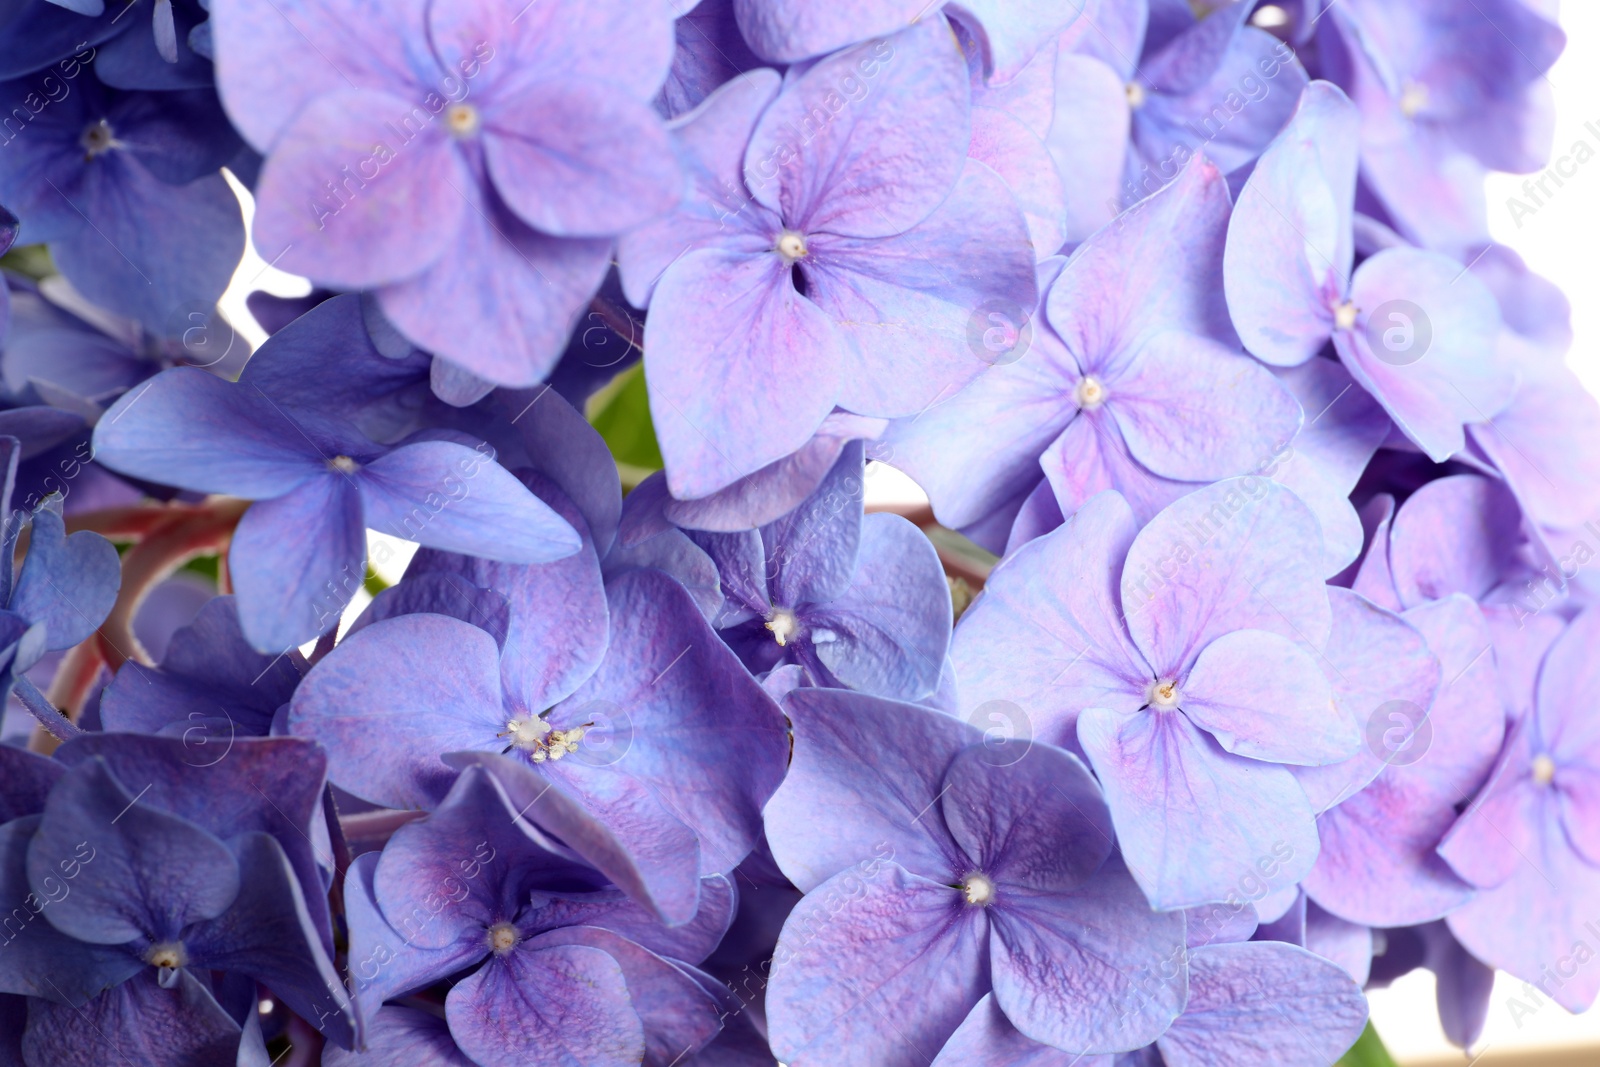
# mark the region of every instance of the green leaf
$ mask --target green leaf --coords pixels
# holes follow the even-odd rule
[[[11,271],[37,281],[56,273],[54,266],[46,245],[42,244],[16,245],[0,259],[0,268]]]
[[[1388,1052],[1369,1020],[1362,1035],[1338,1062],[1338,1067],[1399,1067]]]
[[[606,442],[619,467],[642,469],[647,472],[661,469],[664,465],[651,418],[642,364],[637,364],[619,375],[589,400],[586,412],[589,420]]]

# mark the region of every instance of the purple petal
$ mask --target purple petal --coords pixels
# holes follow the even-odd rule
[[[1109,1062],[1102,1063],[1101,1058],[1066,1052],[1034,1041],[1018,1031],[997,1004],[993,994],[986,994],[974,1007],[934,1060],[931,1067],[967,1067],[978,1062],[993,1067],[1110,1067]]]
[[[1002,699],[1017,705],[1031,725],[1030,735],[1071,748],[1076,715],[1082,708],[1100,705],[1131,712],[1141,705],[1152,674],[1125,632],[1116,589],[1120,562],[1137,532],[1133,518],[1122,498],[1110,492],[1092,499],[1063,528],[1028,544],[995,569],[981,597],[964,614],[953,641],[951,654],[967,708]]]
[[[1133,639],[1158,673],[1177,674],[1188,668],[1202,649],[1218,636],[1239,629],[1262,629],[1319,648],[1325,645],[1330,625],[1328,601],[1318,569],[1322,541],[1316,519],[1299,499],[1283,487],[1257,476],[1224,480],[1188,495],[1167,508],[1140,533],[1129,550],[1121,578],[1122,602]]]
[[[179,971],[176,989],[161,988],[153,970],[148,970],[80,1005],[63,1006],[42,1000],[31,1002],[27,1029],[21,1038],[25,1062],[47,1063],[61,1067],[94,1067],[114,1063],[143,1067],[180,1063],[234,1065],[239,1054],[240,1029],[195,976]]]
[[[456,1045],[445,1020],[420,1010],[386,1005],[373,1015],[367,1027],[365,1049],[357,1054],[334,1047],[326,1048],[322,1054],[325,1067],[478,1067]]]
[[[477,1063],[582,1063],[620,1067],[641,1062],[646,1047],[640,1018],[630,1005],[624,973],[616,960],[600,949],[577,945],[560,945],[544,948],[537,939],[489,962],[454,986],[445,1000],[451,1034],[465,1053]]]
[[[894,862],[877,859],[862,870],[845,870],[813,889],[789,915],[776,949],[765,1003],[772,1051],[784,1062],[799,1067],[826,1064],[848,1067],[917,1067],[928,1062],[988,988],[982,952],[988,924],[984,912],[965,903],[959,890],[911,874]]]
[[[1078,739],[1102,783],[1128,867],[1157,907],[1180,907],[1226,899],[1247,878],[1256,881],[1258,864],[1269,888],[1297,883],[1317,858],[1318,846],[1314,816],[1306,796],[1287,769],[1230,755],[1179,712],[1143,711],[1129,716],[1091,707],[1078,717]]]
[[[388,91],[342,88],[315,98],[282,132],[264,166],[256,191],[259,205],[253,229],[258,246],[284,254],[277,261],[283,267],[339,289],[371,288],[413,276],[438,260],[454,240],[468,209],[461,192],[473,179],[449,134],[417,105]],[[427,121],[416,129],[418,110]]]
[[[1480,600],[1501,581],[1522,541],[1520,509],[1505,484],[1473,473],[1440,478],[1422,487],[1407,500],[1392,521],[1388,553],[1395,588],[1403,605],[1410,607],[1458,592]]]
[[[1067,231],[1068,241],[1083,242],[1116,216],[1124,205],[1122,185],[1132,114],[1127,95],[1127,79],[1099,59],[1062,46],[1055,63],[1056,105],[1046,144],[1064,179],[1069,181]]]
[[[817,488],[800,505],[761,530],[761,539],[767,564],[766,575],[771,603],[792,608],[805,603],[822,604],[835,600],[845,593],[863,567],[858,563],[859,545],[863,537],[864,450],[859,443],[847,446]]]
[[[1089,1052],[1115,1051],[1147,1044],[1167,1028],[1183,1008],[1186,993],[1183,915],[1153,911],[1120,862],[1113,860],[1101,873],[1067,895],[1007,887],[999,888],[991,912],[990,956],[996,1002],[1022,1033],[1056,1047]]]
[[[787,776],[765,807],[766,832],[774,857],[786,876],[805,892],[869,859],[875,864],[889,856],[914,874],[940,879],[961,876],[962,852],[942,823],[929,812],[942,793],[946,768],[960,751],[981,738],[977,731],[947,716],[923,708],[841,690],[803,688],[793,691],[784,702],[794,728],[794,752]],[[814,832],[817,810],[834,812],[833,831],[823,836]],[[864,750],[878,754],[870,764],[857,758]]]
[[[1211,733],[1225,750],[1241,756],[1278,763],[1322,765],[1344,761],[1355,754],[1361,742],[1354,724],[1335,706],[1332,691],[1319,663],[1301,646],[1280,635],[1257,630],[1242,630],[1220,636],[1203,649],[1183,684],[1182,712],[1196,725]]]
[[[1027,222],[1036,257],[1052,256],[1066,244],[1068,200],[1062,177],[1042,140],[1019,119],[1004,111],[991,107],[974,107],[972,112],[973,134],[969,154],[990,167],[1003,178],[1015,196]]]
[[[46,648],[67,649],[90,637],[108,615],[116,599],[121,575],[115,548],[104,538],[87,530],[67,536],[62,517],[48,507],[42,507],[34,513],[29,546],[8,607],[32,624],[43,624],[46,629]]]
[[[483,958],[488,952],[483,929],[463,929],[457,942],[440,948],[425,948],[408,942],[386,919],[375,898],[373,878],[381,853],[368,852],[352,860],[343,885],[349,940],[348,973],[357,1011],[361,1014],[369,1046],[381,1040],[383,1020],[389,1009],[382,1008],[384,1001],[459,973]]]
[[[359,487],[353,480],[337,473],[324,473],[280,497],[253,503],[238,524],[231,545],[229,561],[243,632],[256,649],[270,653],[285,651],[333,627],[365,577],[365,537]]]
[[[442,441],[426,441],[403,446],[365,466],[359,476],[367,522],[372,528],[437,548],[510,563],[546,563],[578,552],[582,541],[568,523],[489,456],[459,444]]]
[[[1337,966],[1295,946],[1272,942],[1206,946],[1190,954],[1190,997],[1182,1016],[1157,1043],[1169,1067],[1218,1067],[1268,1062],[1293,1067],[1321,1067],[1348,1050],[1367,1024],[1367,1003],[1358,986]]]

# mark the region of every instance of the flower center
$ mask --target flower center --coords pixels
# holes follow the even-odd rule
[[[327,461],[327,466],[332,470],[344,474],[352,474],[359,470],[359,464],[347,455],[338,455]]]
[[[1351,301],[1345,301],[1335,306],[1334,311],[1335,325],[1337,329],[1348,331],[1353,329],[1356,324],[1359,310]]]
[[[980,906],[985,906],[992,902],[995,896],[996,888],[992,880],[982,872],[973,872],[965,877],[962,881],[960,887],[968,904]]]
[[[510,738],[512,747],[528,753],[530,760],[535,763],[559,759],[578,750],[579,745],[591,723],[563,730],[555,730],[543,719],[537,716],[508,719],[505,730],[496,736]]]
[[[1403,115],[1408,118],[1414,118],[1428,106],[1430,97],[1427,85],[1414,81],[1407,81],[1403,86],[1399,103],[1399,107]]]
[[[1136,110],[1142,107],[1146,101],[1147,95],[1145,88],[1137,81],[1126,83],[1125,90],[1127,101],[1130,107]]]
[[[86,128],[80,136],[80,145],[84,149],[87,158],[93,158],[118,146],[113,130],[107,121],[102,118]]]
[[[1177,707],[1181,699],[1181,693],[1174,680],[1166,679],[1152,682],[1147,695],[1147,703],[1158,711],[1169,711]]]
[[[515,926],[509,922],[499,922],[490,927],[486,933],[486,940],[489,948],[496,956],[504,956],[517,946],[520,941],[520,934]]]
[[[1551,757],[1545,754],[1539,754],[1532,762],[1532,776],[1535,784],[1541,787],[1547,787],[1553,782],[1557,769],[1555,763]]]
[[[149,947],[144,955],[145,963],[163,970],[175,970],[187,966],[187,952],[182,942],[158,942]]]
[[[785,229],[778,238],[775,244],[775,250],[789,263],[795,262],[807,256],[808,250],[803,233]]]
[[[471,137],[478,132],[480,125],[480,117],[476,108],[470,104],[458,103],[446,110],[446,123],[452,134],[459,138]]]
[[[1108,396],[1108,392],[1105,386],[1095,378],[1091,376],[1085,376],[1075,385],[1073,394],[1075,402],[1080,409],[1087,410],[1095,410],[1105,402]]]
[[[764,627],[773,633],[774,638],[779,646],[786,646],[789,639],[797,634],[801,628],[795,612],[789,609],[775,607]]]

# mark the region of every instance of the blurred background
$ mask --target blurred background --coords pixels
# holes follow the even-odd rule
[[[1371,993],[1373,1023],[1400,1067],[1428,1067],[1469,1064],[1480,1067],[1600,1067],[1600,1010],[1576,1016],[1524,990],[1523,984],[1502,974],[1497,981],[1483,1038],[1468,1056],[1448,1043],[1438,1025],[1432,972],[1418,968],[1389,988]],[[1510,208],[1512,197],[1530,203],[1522,185],[1533,175],[1492,175],[1488,187],[1489,223],[1494,238],[1516,250],[1533,270],[1560,285],[1571,301],[1575,341],[1568,362],[1590,391],[1600,396],[1600,158],[1583,165],[1531,213]],[[1570,153],[1579,141],[1600,152],[1600,0],[1566,0],[1559,19],[1568,37],[1567,50],[1548,75],[1558,106],[1554,157]],[[250,251],[222,302],[222,311],[252,348],[265,337],[244,306],[248,293],[259,289],[281,296],[304,296],[311,288],[305,280],[276,270]],[[926,498],[909,478],[877,462],[868,469],[868,504],[905,511],[926,505]],[[386,561],[374,568],[387,583],[399,580],[415,546],[369,534],[390,543]],[[368,600],[361,595],[346,614],[353,620]]]

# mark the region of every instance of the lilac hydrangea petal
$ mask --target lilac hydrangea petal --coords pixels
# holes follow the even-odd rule
[[[751,50],[738,28],[732,0],[701,0],[688,11],[679,13],[674,25],[676,47],[670,72],[657,101],[657,106],[667,117],[675,117],[690,111],[716,90],[741,74],[764,68],[762,62]]]
[[[1250,758],[1290,764],[1323,765],[1347,760],[1357,752],[1361,740],[1354,725],[1334,705],[1332,690],[1317,659],[1293,641],[1278,634],[1246,629],[1222,635],[1202,649],[1183,685],[1182,711],[1191,721],[1212,734],[1226,751]]]
[[[427,948],[411,943],[387,921],[376,900],[373,878],[381,853],[369,852],[356,857],[349,866],[343,887],[350,946],[348,968],[349,980],[356,1011],[360,1014],[369,1045],[381,1035],[384,1001],[463,971],[486,955],[488,949],[480,929],[463,929],[457,941],[441,948]]]
[[[423,441],[397,448],[362,468],[359,481],[368,522],[373,528],[442,549],[513,563],[542,563],[574,554],[582,542],[570,525],[491,458],[462,445],[444,441]]]
[[[565,1062],[591,1063],[608,1067],[641,1062],[646,1047],[641,1021],[630,1005],[622,967],[601,949],[578,945],[541,946],[536,939],[486,963],[482,968],[458,982],[446,997],[446,1015],[457,1043],[474,1062],[497,1064],[520,1062],[555,1065]]]
[[[1150,337],[1139,350],[1133,371],[1114,385],[1117,422],[1131,455],[1154,473],[1168,478],[1197,481],[1253,472],[1274,449],[1293,439],[1303,420],[1298,402],[1265,368],[1249,357],[1205,337],[1165,331]],[[1238,422],[1243,419],[1252,432],[1242,432]]]
[[[229,565],[238,600],[241,625],[249,641],[260,651],[278,652],[295,646],[335,626],[354,588],[358,587],[365,574],[365,536],[359,488],[351,479],[337,473],[324,473],[281,496],[252,504],[238,524],[232,540]]]
[[[734,10],[740,30],[757,54],[773,62],[788,63],[835,51],[841,47],[869,37],[886,36],[915,21],[926,12],[907,0],[876,0],[862,9],[848,13],[802,0],[734,0]]]
[[[717,88],[702,104],[670,125],[677,149],[684,158],[690,190],[669,218],[640,226],[619,238],[617,259],[625,296],[636,307],[647,307],[657,280],[686,249],[710,242],[731,228],[756,230],[775,223],[768,210],[751,199],[742,178],[745,151],[758,118],[779,92],[782,76],[765,68],[746,73]]]
[[[530,394],[504,389],[497,395],[518,431],[532,466],[574,503],[588,527],[598,554],[604,556],[615,540],[622,507],[622,494],[616,474],[615,462],[603,438],[574,407],[550,387],[539,386]],[[520,470],[520,463],[507,464]]]
[[[1512,723],[1496,765],[1488,781],[1439,844],[1438,851],[1456,873],[1479,888],[1498,888],[1533,861],[1526,858],[1548,845],[1549,828],[1544,825],[1552,816],[1550,799],[1541,791],[1529,788],[1536,741],[1535,716],[1529,715]]]
[[[292,490],[325,470],[314,449],[265,398],[195,368],[178,367],[164,372],[142,387],[125,394],[97,424],[94,442],[96,458],[122,473],[170,484],[176,482],[194,491],[224,493],[254,499],[275,497]],[[174,425],[186,426],[187,433],[173,434]]]
[[[831,360],[818,360],[808,355],[837,348],[838,329],[818,306],[797,293],[776,256],[707,248],[686,253],[658,282],[644,338],[653,360],[646,367],[652,414],[666,461],[672,495],[681,498],[701,498],[802,447],[829,412],[839,388],[841,372]],[[759,403],[767,395],[784,397],[782,404]],[[713,396],[703,385],[713,377],[719,384]],[[707,349],[701,338],[724,338]],[[734,441],[742,446],[737,454],[727,454]],[[724,402],[729,398],[741,398],[735,406]]]
[[[1275,887],[1297,883],[1316,859],[1318,844],[1313,811],[1304,793],[1287,769],[1230,755],[1179,712],[1141,712],[1130,716],[1092,707],[1078,715],[1077,737],[1102,783],[1128,867],[1157,907],[1181,907],[1225,898],[1260,858],[1289,853],[1268,885]]]
[[[1350,1048],[1365,1026],[1368,1012],[1365,996],[1339,967],[1296,946],[1269,941],[1214,946],[1195,950],[1190,957],[1190,997],[1182,1015],[1157,1043],[1165,1062],[1174,1067],[1243,1067],[1247,1064],[1266,1062],[1294,1067],[1319,1067]]]
[[[31,622],[45,625],[47,648],[66,649],[88,638],[110,613],[120,582],[120,563],[113,545],[99,535],[85,530],[67,536],[62,516],[47,506],[34,512],[29,548],[11,597],[10,609]]]
[[[439,73],[427,41],[414,31],[423,23],[426,0],[408,0],[395,4],[360,0],[331,9],[305,0],[249,0],[243,3],[217,5],[214,34],[220,58],[217,83],[232,120],[257,149],[266,151],[299,112],[317,96],[351,86],[380,89],[414,87]],[[318,42],[321,50],[308,49],[308,42]],[[339,56],[336,64],[326,57]]]
[[[417,345],[497,384],[526,387],[543,380],[555,365],[580,314],[603,280],[610,259],[611,241],[557,238],[535,232],[474,184],[450,194],[468,200],[454,240],[427,270],[378,291],[378,301],[388,319]]]
[[[161,940],[174,938],[191,923],[215,918],[229,908],[240,888],[240,868],[227,846],[206,831],[168,813],[138,803],[100,760],[92,760],[69,771],[55,788],[28,851],[29,880],[37,891],[56,875],[59,862],[78,855],[79,842],[90,841],[94,858],[82,864],[69,892],[44,915],[56,928],[80,941],[118,946],[139,939]]]
[[[591,81],[565,82],[541,73],[543,77],[499,94],[483,116],[483,146],[488,172],[508,206],[537,230],[560,236],[604,236],[629,228],[671,209],[679,196],[680,174],[668,135],[653,111],[622,89]]]
[[[991,913],[990,961],[996,1002],[1018,1029],[1034,1039],[1062,1048],[1089,1052],[1115,1051],[1148,1043],[1168,1027],[1183,1008],[1187,990],[1183,969],[1174,965],[1184,957],[1184,919],[1181,913],[1152,911],[1138,885],[1117,860],[1112,860],[1101,873],[1066,895],[1014,887],[999,887]]]
[[[471,180],[464,160],[443,129],[431,125],[419,132],[416,140],[403,140],[397,124],[415,105],[394,94],[373,89],[339,89],[313,99],[278,138],[257,186],[259,207],[253,227],[258,246],[283,251],[282,266],[339,288],[371,288],[412,276],[438,260],[455,237],[468,209],[460,192]],[[381,149],[383,169],[368,179],[360,165]],[[337,192],[325,192],[324,182],[333,181]],[[408,222],[427,219],[425,226]]]
[[[1600,749],[1600,731],[1577,710],[1600,681],[1600,667],[1592,654],[1600,627],[1600,612],[1591,607],[1579,614],[1549,649],[1540,672],[1535,706],[1540,734],[1550,753],[1560,763],[1571,764],[1576,768],[1592,764],[1593,754]],[[1581,841],[1580,848],[1591,845],[1594,839],[1586,832],[1579,834],[1570,827],[1568,833]],[[1600,864],[1600,855],[1592,855],[1591,860]]]
[[[1565,366],[1524,366],[1513,403],[1487,423],[1469,426],[1469,436],[1507,476],[1530,515],[1540,522],[1558,526],[1577,525],[1592,516],[1600,503],[1594,486],[1600,483],[1600,472],[1595,458],[1600,452],[1600,405]]]
[[[1462,424],[1487,420],[1508,404],[1514,389],[1514,372],[1499,359],[1493,342],[1501,324],[1494,299],[1483,283],[1443,256],[1411,249],[1387,249],[1366,260],[1354,275],[1349,298],[1366,313],[1356,331],[1337,331],[1334,342],[1352,376],[1381,401],[1401,430],[1438,463],[1461,449],[1464,443]],[[1413,361],[1409,346],[1422,343],[1421,322],[1404,309],[1379,322],[1368,317],[1393,300],[1408,301],[1420,309],[1431,329],[1428,347]],[[1376,353],[1369,340],[1383,340],[1393,328],[1417,331],[1394,355]]]
[[[373,1015],[367,1024],[365,1049],[358,1054],[334,1047],[324,1049],[323,1062],[329,1067],[478,1067],[456,1045],[445,1020],[418,1009],[385,1005]]]
[[[737,892],[732,881],[724,875],[714,875],[700,879],[699,911],[687,923],[671,927],[665,926],[639,903],[613,889],[587,894],[552,894],[542,902],[536,897],[534,922],[542,927],[567,926],[600,927],[618,934],[658,955],[692,963],[702,961],[714,951],[735,919],[737,908]]]
[[[1015,886],[1046,893],[1072,891],[1100,870],[1112,850],[1110,817],[1097,784],[1077,757],[1048,745],[1031,745],[1018,762],[1000,766],[986,745],[973,745],[960,752],[946,770],[940,804],[947,828],[966,856],[1005,893]]]
[[[801,269],[808,281],[808,297],[828,314],[845,348],[837,403],[850,410],[885,417],[910,416],[982,372],[986,364],[974,355],[968,333],[972,311],[990,300],[1031,308],[1037,297],[1031,251],[1025,221],[1003,180],[982,162],[969,158],[952,188],[931,214],[909,229],[889,237],[856,237],[812,232],[808,243],[812,251]]]
[[[1012,80],[1029,62],[1040,48],[1053,41],[1082,14],[1085,0],[1071,0],[1061,3],[1050,0],[1027,0],[1021,3],[1010,3],[999,0],[967,0],[960,8],[973,19],[969,26],[977,36],[983,54],[985,70],[994,83],[1003,84]]]
[[[1480,599],[1498,583],[1521,540],[1521,515],[1514,498],[1502,482],[1474,474],[1461,474],[1433,480],[1408,498],[1393,519],[1389,533],[1389,558],[1395,587],[1402,602],[1408,607],[1457,592]]]
[[[247,974],[271,988],[293,1010],[339,1045],[353,1044],[359,1031],[343,982],[330,954],[325,954],[287,855],[270,835],[254,832],[241,835],[231,843],[238,860],[239,891],[226,912],[186,933],[183,939],[195,967]]]
[[[175,989],[162,988],[152,968],[83,1003],[68,1006],[37,999],[31,1007],[27,1029],[21,1037],[25,1062],[47,1063],[68,1067],[97,1067],[108,1062],[140,1067],[177,1063],[235,1064],[240,1042],[240,1030],[198,978],[185,971],[178,972]]]
[[[1343,920],[1318,906],[1314,900],[1308,900],[1306,907],[1306,928],[1305,947],[1310,951],[1336,964],[1360,985],[1365,986],[1369,978],[1374,948],[1374,933],[1370,928]]]
[[[870,514],[863,518],[861,552],[853,582],[823,609],[806,613],[816,656],[836,679],[847,686],[908,700],[919,699],[936,689],[949,645],[952,621],[949,588],[932,544],[918,528],[896,514]],[[837,638],[823,643],[819,630],[824,628]]]
[[[62,765],[56,761],[14,746],[0,747],[0,813],[0,826],[22,816],[36,814],[42,810],[48,793],[64,772]]]
[[[343,788],[371,802],[399,808],[431,808],[443,797],[455,775],[440,760],[441,753],[497,746],[496,734],[504,728],[508,713],[502,708],[498,648],[488,632],[441,614],[404,615],[368,626],[344,639],[302,682],[290,707],[289,726],[293,734],[321,742],[329,753],[330,777]]]
[[[794,729],[794,752],[788,774],[765,807],[766,835],[780,869],[805,892],[869,857],[892,854],[898,864],[916,875],[941,878],[962,873],[950,869],[960,863],[961,850],[940,821],[919,816],[940,797],[946,765],[965,747],[982,738],[976,731],[955,719],[920,708],[849,691],[802,688],[791,692],[784,703]],[[823,836],[812,832],[819,804],[837,814],[834,832]],[[880,754],[869,765],[853,755],[865,750]]]
[[[1331,621],[1327,598],[1316,564],[1321,548],[1320,528],[1311,512],[1288,490],[1265,479],[1253,476],[1220,481],[1180,499],[1151,521],[1130,546],[1121,576],[1122,601],[1131,637],[1158,672],[1182,671],[1214,638],[1237,629],[1262,629],[1320,648],[1326,642]]]
[[[1401,602],[1395,587],[1389,555],[1390,533],[1396,509],[1395,498],[1386,492],[1377,495],[1361,508],[1360,512],[1367,541],[1366,549],[1352,582],[1353,590],[1376,605],[1395,612],[1403,611],[1406,605]]]
[[[859,546],[863,540],[864,448],[859,442],[846,446],[814,492],[793,510],[762,529],[761,537],[768,563],[766,578],[773,603],[793,607],[805,602],[826,603],[840,598],[862,568],[858,563]]]
[[[707,1044],[721,1030],[721,1004],[684,969],[612,931],[596,927],[567,927],[540,934],[536,942],[540,950],[562,945],[585,946],[605,951],[623,970],[629,1003],[643,1024],[646,1051],[643,1063],[668,1064]]]
[[[1319,80],[1304,90],[1295,117],[1263,155],[1241,193],[1231,221],[1224,269],[1230,310],[1245,345],[1252,353],[1274,365],[1293,366],[1315,355],[1333,331],[1332,300],[1342,297],[1348,284],[1353,252],[1350,228],[1355,189],[1359,119],[1355,108],[1337,87]]]
[[[1064,179],[1070,182],[1067,199],[1067,236],[1070,241],[1084,241],[1120,213],[1123,175],[1131,121],[1125,78],[1097,58],[1062,47],[1055,64],[1056,108],[1045,142]]]
[[[1110,410],[1078,414],[1038,460],[1054,493],[1054,503],[1064,515],[1076,510],[1095,495],[1113,489],[1124,497],[1141,525],[1149,522],[1158,512],[1193,488],[1192,484],[1160,477],[1131,456],[1123,436],[1121,423]]]
[[[382,591],[351,626],[346,636],[374,623],[405,615],[425,613],[443,615],[468,623],[489,633],[503,651],[510,622],[511,610],[506,597],[495,591],[477,586],[456,573],[436,571],[415,573],[412,567],[401,584]]]
[[[865,44],[822,60],[794,78],[758,121],[745,156],[745,172],[755,198],[797,228],[862,238],[895,236],[921,222],[941,203],[963,169],[970,129],[967,69],[953,33],[943,18],[935,15],[884,40]],[[877,79],[857,105],[844,104],[837,88],[845,77]],[[806,125],[809,115],[820,105],[833,117],[820,127]],[[847,186],[835,178],[840,173],[853,174]]]
[[[1120,562],[1138,529],[1126,504],[1115,492],[1094,497],[1064,527],[1022,548],[993,571],[983,596],[969,607],[955,633],[951,655],[962,684],[962,703],[969,708],[991,700],[1010,700],[1029,716],[1035,737],[1071,747],[1074,741],[1073,724],[1079,709],[1098,705],[1131,712],[1141,705],[1152,673],[1125,633],[1116,587]],[[1040,574],[1061,577],[1060,583],[1039,581]]]
[[[121,946],[90,943],[62,933],[43,917],[48,908],[71,892],[72,881],[96,855],[92,845],[77,847],[66,855],[52,858],[54,870],[30,884],[27,856],[41,818],[27,814],[0,826],[0,889],[14,906],[6,916],[4,953],[0,953],[0,992],[80,1005],[104,989],[119,984],[147,966]]]
[[[966,905],[958,889],[907,872],[896,862],[877,859],[864,870],[845,869],[807,894],[789,915],[779,939],[765,999],[772,1052],[795,1067],[826,1063],[849,1067],[915,1067],[927,1062],[987,989],[983,952],[988,923],[982,911]]]

